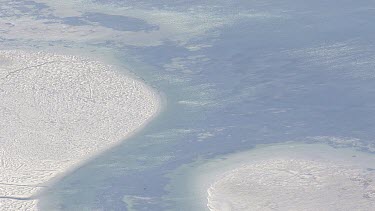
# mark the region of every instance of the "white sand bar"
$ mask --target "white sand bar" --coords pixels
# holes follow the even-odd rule
[[[66,56],[43,53],[34,53],[18,51],[0,51],[0,198],[0,210],[36,210],[37,201],[33,196],[44,187],[45,182],[68,170],[72,169],[81,162],[115,145],[143,125],[159,111],[159,100],[157,95],[143,83],[125,76],[98,62],[85,60],[72,56]]]
[[[208,208],[212,211],[283,210],[325,211],[336,210],[373,210],[375,206],[375,156],[373,155],[347,149],[335,149],[325,145],[291,144],[256,149],[249,153],[240,153],[223,161],[224,168],[220,169],[218,163],[205,165],[211,168],[218,167],[213,172],[206,173],[206,183],[211,179],[211,185],[208,190]],[[232,170],[228,170],[232,165]]]

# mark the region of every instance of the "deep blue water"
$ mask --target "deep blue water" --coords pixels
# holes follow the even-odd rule
[[[111,47],[125,67],[129,67],[148,83],[166,95],[167,102],[161,115],[136,136],[126,141],[122,145],[99,156],[52,186],[43,196],[40,206],[46,210],[53,208],[64,210],[91,210],[95,208],[106,210],[126,210],[126,205],[122,200],[125,195],[148,198],[133,206],[135,210],[189,210],[188,206],[181,209],[178,202],[163,196],[167,195],[165,188],[170,182],[166,175],[182,165],[190,163],[199,158],[209,159],[216,156],[250,149],[257,144],[274,143],[289,141],[304,141],[306,137],[321,136],[353,137],[365,142],[372,142],[375,132],[374,127],[375,101],[373,97],[375,93],[375,45],[375,2],[347,0],[338,2],[321,0],[313,1],[286,0],[282,1],[209,1],[205,4],[200,1],[117,1],[95,1],[101,4],[111,3],[120,6],[132,6],[136,8],[163,9],[181,11],[203,4],[217,7],[216,13],[225,15],[243,12],[259,11],[280,16],[259,18],[239,19],[232,23],[210,31],[189,41],[195,44],[208,44],[212,46],[195,51],[190,51],[172,40],[165,40],[163,45],[150,47],[122,46]],[[157,30],[158,26],[151,25],[144,21],[121,17],[91,13],[86,19],[117,30]],[[183,69],[167,66],[177,59],[183,65]],[[118,17],[122,24],[118,25]]]

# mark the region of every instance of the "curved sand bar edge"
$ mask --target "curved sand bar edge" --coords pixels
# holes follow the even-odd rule
[[[361,210],[368,210],[375,205],[375,154],[361,151],[353,148],[336,148],[323,143],[286,142],[277,144],[258,145],[252,149],[219,156],[211,159],[199,158],[194,163],[186,164],[167,176],[171,179],[170,187],[166,189],[171,192],[165,197],[178,207],[184,207],[188,210],[208,210],[212,211],[241,210]]]
[[[161,111],[162,97],[148,86],[138,80],[115,71],[109,66],[97,61],[83,59],[79,57],[40,52],[30,52],[15,50],[1,50],[0,55],[0,170],[0,210],[37,210],[37,194],[43,191],[52,182],[108,149],[112,148],[141,129]]]

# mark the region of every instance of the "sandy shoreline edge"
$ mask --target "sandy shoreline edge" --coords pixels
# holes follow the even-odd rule
[[[350,147],[336,148],[320,142],[312,143],[291,141],[274,144],[260,144],[251,149],[218,156],[210,159],[199,158],[194,162],[181,166],[168,175],[171,188],[167,187],[168,195],[165,196],[177,207],[184,207],[184,210],[209,210],[213,211],[236,210],[270,210],[276,207],[282,210],[294,209],[301,210],[325,210],[324,205],[330,204],[331,208],[341,208],[349,210],[367,210],[375,205],[375,182],[375,170],[375,157],[373,153],[366,152]],[[351,197],[361,203],[347,203]],[[322,188],[316,183],[332,187],[331,189]],[[333,205],[323,200],[338,202]],[[289,202],[293,199],[298,201],[294,204]],[[344,198],[334,197],[342,194]],[[308,194],[302,195],[304,189]]]
[[[367,210],[375,205],[372,194],[375,190],[375,173],[369,169],[374,168],[375,155],[348,148],[336,148],[320,143],[301,143],[291,142],[282,144],[266,145],[247,151],[225,156],[226,160],[216,160],[208,162],[198,167],[202,174],[196,176],[196,187],[203,187],[200,192],[206,195],[207,208],[212,211],[225,210],[268,210],[275,209],[288,210],[292,209],[303,210],[331,210],[335,209],[350,210]],[[351,199],[360,203],[352,204]]]
[[[11,50],[1,50],[0,55],[0,62],[3,66],[0,70],[0,95],[4,100],[0,104],[0,116],[4,119],[0,123],[4,128],[0,130],[0,141],[7,143],[0,148],[3,153],[0,157],[2,163],[0,170],[4,170],[5,174],[1,176],[0,180],[6,186],[0,194],[0,209],[18,209],[37,210],[37,200],[49,186],[86,163],[94,159],[100,154],[117,146],[140,131],[162,112],[166,103],[165,96],[142,81],[123,73],[119,72],[100,62],[82,59],[80,57],[38,52],[31,52]],[[10,125],[5,124],[12,121]]]

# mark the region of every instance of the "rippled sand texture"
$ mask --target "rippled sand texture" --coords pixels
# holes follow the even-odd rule
[[[98,62],[85,60],[71,56],[65,56],[42,53],[29,53],[17,51],[0,51],[0,180],[0,210],[29,210],[36,209],[36,201],[33,195],[44,188],[43,184],[60,173],[72,168],[80,162],[114,145],[135,130],[140,127],[158,111],[159,103],[158,98],[153,91],[140,82],[113,71],[108,67]]]
[[[269,159],[257,163],[246,165],[226,173],[221,179],[214,183],[208,191],[208,203],[209,209],[213,211],[240,210],[315,210],[372,210],[375,206],[375,173],[373,171],[331,162],[323,162],[311,160],[297,159]]]

